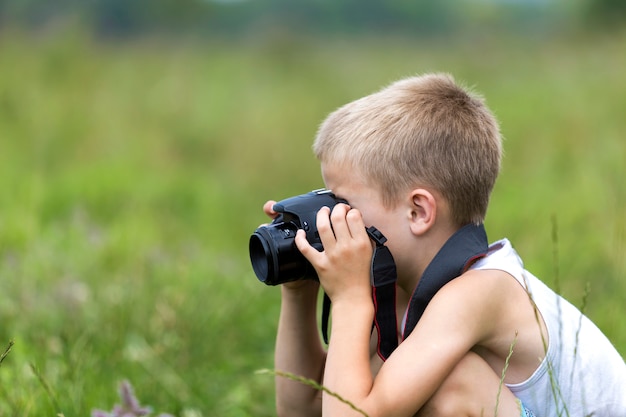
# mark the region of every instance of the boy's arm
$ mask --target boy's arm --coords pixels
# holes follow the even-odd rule
[[[488,331],[488,325],[483,328],[475,323],[490,323],[483,317],[493,317],[494,312],[483,309],[486,293],[475,297],[466,297],[470,293],[476,294],[475,287],[467,287],[464,280],[455,280],[464,285],[460,289],[456,282],[444,288],[434,297],[419,324],[410,335],[394,352],[381,368],[375,379],[370,370],[368,345],[374,311],[369,280],[369,271],[372,249],[359,212],[338,204],[330,215],[328,209],[321,209],[316,222],[325,250],[319,253],[308,244],[302,233],[297,234],[296,243],[303,254],[316,268],[322,285],[331,299],[333,322],[324,378],[325,387],[349,401],[370,416],[411,416],[422,407],[466,354]],[[323,394],[323,416],[358,416],[362,414],[330,395]]]
[[[317,328],[316,315],[317,298],[319,283],[314,281],[300,281],[282,285],[281,290],[282,298],[275,353],[275,367],[277,371],[289,372],[321,383],[326,354],[322,346]],[[320,392],[300,382],[294,381],[282,376],[276,376],[276,400],[277,416],[321,416],[321,396]]]
[[[275,367],[277,371],[287,372],[321,382],[326,353],[322,347],[317,328],[316,318],[317,296],[319,289],[319,283],[314,281],[297,281],[281,285],[281,308],[279,320],[275,353]],[[321,397],[320,392],[303,384],[281,376],[276,376],[276,407],[278,416],[321,416]],[[270,199],[263,205],[263,210],[268,217],[273,219],[279,215],[273,208],[275,201]]]

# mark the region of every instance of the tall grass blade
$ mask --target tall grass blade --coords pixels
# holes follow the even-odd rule
[[[14,345],[14,341],[12,340],[10,340],[8,345],[4,352],[0,356],[0,365],[1,367],[2,363],[6,357],[7,357],[11,350],[13,345]]]
[[[54,410],[57,411],[57,415],[61,414],[63,413],[58,412],[60,409],[56,396],[53,391],[51,387],[48,383],[43,375],[34,363],[30,362],[30,367],[32,371],[37,378],[47,395]]]
[[[258,374],[269,374],[273,375],[287,378],[294,381],[302,383],[309,386],[313,388],[324,392],[337,399],[347,405],[352,409],[358,412],[364,416],[368,417],[367,413],[366,413],[351,402],[343,397],[339,394],[330,390],[326,387],[318,383],[317,381],[294,374],[293,373],[276,370],[263,369],[256,372]]]

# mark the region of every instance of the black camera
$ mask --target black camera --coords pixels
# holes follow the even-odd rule
[[[250,259],[255,273],[259,280],[268,285],[277,285],[282,283],[304,279],[317,279],[317,275],[313,267],[300,252],[295,243],[295,236],[298,229],[303,229],[306,233],[306,238],[311,245],[318,250],[322,251],[322,245],[316,225],[316,214],[324,206],[331,208],[340,203],[348,203],[344,200],[339,199],[329,190],[321,189],[304,194],[285,199],[275,204],[273,209],[280,214],[268,225],[259,226],[250,237],[249,246]]]

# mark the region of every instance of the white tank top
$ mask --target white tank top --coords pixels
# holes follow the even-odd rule
[[[546,356],[530,378],[518,384],[507,384],[508,388],[532,411],[539,417],[561,416],[566,417],[626,417],[626,363],[611,343],[599,329],[575,307],[553,291],[537,278],[524,269],[523,262],[506,238],[490,245],[488,255],[474,264],[471,269],[496,269],[504,271],[511,275],[527,290],[534,301],[546,325],[548,334],[548,347]]]

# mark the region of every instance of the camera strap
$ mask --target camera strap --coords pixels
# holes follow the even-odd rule
[[[372,328],[376,327],[378,336],[377,351],[382,360],[386,360],[396,347],[398,343],[396,309],[396,284],[397,274],[394,259],[388,248],[384,245],[387,239],[379,230],[372,226],[366,229],[369,236],[376,244],[372,258],[370,275],[372,288],[372,294],[375,310],[374,322]],[[325,343],[328,343],[328,327],[330,312],[330,298],[324,293],[322,316],[322,332]]]
[[[384,361],[388,358],[398,345],[397,317],[396,316],[396,287],[397,273],[395,263],[392,255],[388,248],[384,245],[387,239],[375,227],[370,227],[367,230],[369,237],[376,242],[371,267],[371,277],[372,293],[375,310],[375,314],[373,326],[376,326],[378,337],[377,348],[377,352],[380,358]]]
[[[403,332],[404,340],[410,334],[423,314],[429,302],[442,287],[453,279],[461,275],[477,260],[485,256],[488,250],[488,242],[484,225],[468,224],[460,229],[448,239],[427,267],[413,293],[409,305]]]

